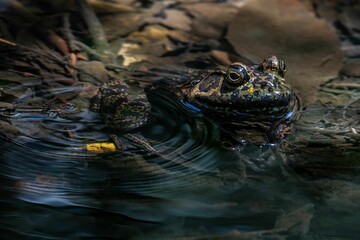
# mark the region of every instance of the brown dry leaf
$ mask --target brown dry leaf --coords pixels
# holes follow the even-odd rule
[[[180,7],[187,10],[190,15],[194,17],[192,24],[193,30],[194,33],[199,36],[213,38],[217,38],[221,37],[224,31],[231,21],[236,14],[237,10],[238,9],[228,4],[210,3],[198,3],[196,4],[184,4]]]
[[[175,9],[168,9],[164,11],[165,18],[157,17],[148,19],[147,22],[151,24],[161,24],[170,28],[173,29],[185,31],[190,31],[191,29],[191,21],[190,17],[186,15],[184,11],[182,11]]]
[[[254,0],[249,2],[240,9],[237,16],[230,24],[227,37],[238,53],[256,63],[259,62],[268,55],[276,55],[284,60],[288,67],[288,72],[286,78],[294,88],[299,91],[305,103],[314,102],[318,86],[330,79],[337,76],[341,66],[342,56],[339,39],[338,39],[334,29],[323,20],[316,18],[313,12],[310,12],[302,3],[292,0]]]
[[[117,54],[123,58],[123,65],[127,66],[133,63],[138,62],[145,60],[152,61],[152,58],[156,58],[160,57],[167,52],[175,49],[174,45],[168,38],[169,32],[170,30],[158,25],[151,25],[146,27],[143,31],[139,32],[135,32],[130,35],[122,45]]]
[[[136,8],[132,7],[129,3],[125,3],[125,1],[122,2],[118,1],[113,2],[113,1],[93,0],[88,0],[88,2],[95,10],[97,12],[111,13],[116,12],[129,12],[136,11]]]
[[[106,35],[110,41],[114,40],[119,37],[122,37],[131,33],[138,30],[147,23],[154,19],[154,16],[158,15],[164,11],[171,3],[171,1],[157,1],[152,4],[150,8],[146,9],[142,9],[142,11],[124,12],[123,13],[109,14],[101,16],[101,21],[103,25]]]
[[[126,67],[134,63],[141,62],[148,59],[147,55],[142,53],[141,52],[141,47],[139,44],[135,43],[123,43],[117,54],[123,59],[122,64],[122,65]]]
[[[347,59],[344,63],[342,70],[342,73],[348,76],[360,77],[360,59]]]
[[[24,83],[30,82],[34,83],[38,78],[33,75],[32,75],[28,77],[18,73],[7,71],[0,71],[0,82],[3,81],[9,82]]]
[[[79,61],[77,65],[78,69],[79,69],[85,74],[81,74],[80,77],[81,80],[86,82],[87,81],[93,81],[90,79],[95,79],[100,82],[106,82],[108,79],[108,73],[103,63],[98,61]]]
[[[104,16],[101,17],[101,21],[103,25],[104,29],[104,30],[109,41],[111,41],[119,37],[125,36],[126,35],[137,30],[140,26],[144,24],[144,18],[143,14],[133,13],[123,13],[121,14],[111,14]]]
[[[10,140],[14,139],[21,134],[20,133],[20,132],[16,127],[5,121],[0,120],[0,138],[10,139]]]
[[[314,0],[307,0],[311,6],[316,6],[316,11],[319,16],[328,20],[329,21],[333,22],[337,20],[339,14],[339,10],[337,9],[339,4],[339,1],[335,0],[336,1],[332,1]]]
[[[229,54],[226,52],[218,50],[212,50],[211,52],[211,56],[215,58],[218,62],[225,66],[230,65],[231,63],[231,61],[229,57]]]

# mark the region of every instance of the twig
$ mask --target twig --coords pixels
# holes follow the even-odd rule
[[[91,48],[85,44],[79,41],[75,40],[74,39],[74,44],[79,48],[81,49],[92,56],[100,60],[101,58],[101,54],[99,53],[95,50]]]
[[[85,0],[77,0],[77,2],[80,8],[81,13],[88,27],[95,46],[95,50],[102,56],[101,58],[102,62],[107,63],[114,63],[115,59],[113,53],[112,53],[104,31],[100,22],[92,8],[87,4]]]
[[[140,11],[136,9],[127,5],[119,3],[114,3],[101,0],[88,0],[89,4],[97,9],[103,10],[103,11],[111,13],[116,12],[133,12]]]
[[[71,52],[74,52],[78,50],[78,49],[74,41],[75,41],[75,38],[73,34],[72,34],[70,21],[70,17],[68,13],[65,13],[63,17],[63,22],[64,28],[63,33],[67,41]]]
[[[337,88],[349,88],[360,89],[360,84],[356,83],[342,82],[338,83],[335,83],[327,84],[326,87]]]
[[[17,46],[17,44],[13,42],[6,40],[2,38],[0,38],[0,42],[5,44],[13,46]]]
[[[346,134],[352,132],[349,130],[342,131],[332,130],[322,129],[318,128],[310,127],[297,123],[296,125],[295,123],[295,128],[301,130],[303,130],[311,132],[327,133],[334,134]]]

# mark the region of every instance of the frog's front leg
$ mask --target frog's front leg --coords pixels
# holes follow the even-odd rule
[[[156,153],[156,151],[151,145],[149,141],[139,133],[135,133],[133,134],[127,134],[125,135],[120,138],[116,135],[114,134],[110,135],[111,140],[113,141],[118,150],[124,151],[132,148],[136,149],[140,149],[144,150],[148,153]]]

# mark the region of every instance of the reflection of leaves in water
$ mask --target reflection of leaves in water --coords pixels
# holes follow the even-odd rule
[[[265,55],[277,55],[285,60],[288,68],[287,80],[297,89],[298,89],[306,102],[313,101],[318,87],[321,84],[337,75],[341,65],[342,56],[339,41],[333,29],[329,27],[328,23],[315,17],[313,13],[307,10],[305,6],[301,3],[296,1],[274,0],[255,0],[250,2],[240,9],[237,16],[229,26],[228,38],[238,53],[248,58],[254,62],[259,62]]]

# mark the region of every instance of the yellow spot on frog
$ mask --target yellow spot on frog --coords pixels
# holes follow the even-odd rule
[[[254,92],[254,88],[251,86],[248,90],[249,93],[253,93]]]
[[[97,153],[103,153],[112,152],[116,151],[116,147],[114,143],[109,143],[103,142],[105,143],[98,143],[86,144],[85,148],[88,152]]]

